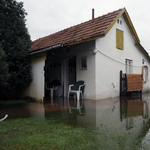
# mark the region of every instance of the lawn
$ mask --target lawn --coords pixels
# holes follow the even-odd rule
[[[58,123],[52,119],[47,119],[32,118],[31,116],[31,118],[7,120],[0,122],[0,149],[5,150],[10,150],[8,149],[14,150],[18,149],[17,150],[21,149],[25,150],[29,149],[34,150],[34,149],[47,150],[63,150],[71,149],[69,150],[92,149],[98,149],[99,145],[100,145],[99,141],[96,136],[96,132],[90,129],[80,128],[76,128],[69,126],[67,126],[62,123]]]
[[[90,128],[76,127],[65,125],[64,123],[60,123],[56,118],[55,119],[44,119],[29,117],[31,118],[17,119],[8,119],[2,122],[0,122],[0,149],[3,150],[108,150],[118,150],[125,150],[126,144],[125,146],[127,136],[130,136],[126,134],[114,135],[108,134],[107,132],[103,131],[99,128]],[[132,143],[131,147],[128,149],[139,149],[139,145],[136,143]],[[130,137],[131,139],[132,135],[131,133]]]
[[[70,120],[72,123],[63,122],[59,116],[59,112],[55,112],[57,113],[45,118],[48,119],[34,117],[22,118],[10,119],[8,118],[0,123],[0,150],[127,150],[139,150],[141,146],[141,140],[134,140],[132,133],[118,133],[108,131],[106,126],[102,125],[99,127],[93,127],[87,128],[73,125],[73,120]],[[8,106],[16,106],[15,101],[10,104],[10,102],[5,103],[1,102],[4,106],[4,108]],[[24,103],[23,101],[19,101],[18,106]]]

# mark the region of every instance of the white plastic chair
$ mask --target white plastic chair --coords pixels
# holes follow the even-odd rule
[[[85,85],[85,82],[83,81],[79,81],[71,85],[69,85],[68,96],[68,100],[69,112],[72,113],[71,110],[69,100],[70,93],[72,93],[76,94],[77,100],[77,107],[71,108],[74,109],[78,109],[80,114],[81,114],[81,110],[79,109],[83,106],[80,107],[80,96],[81,96],[83,100],[84,89]]]
[[[53,91],[58,92],[58,87],[62,84],[58,81],[60,80],[55,80],[57,79],[53,80],[53,81],[49,83],[49,81],[46,85],[46,90],[50,90],[50,93],[52,99],[53,97],[53,93],[55,92]],[[56,95],[57,95],[57,94],[56,93]]]
[[[58,87],[54,87],[54,85],[52,88],[48,88],[46,83],[46,90],[50,90],[50,95],[52,99],[53,97],[54,90],[55,91],[59,90],[58,89]]]

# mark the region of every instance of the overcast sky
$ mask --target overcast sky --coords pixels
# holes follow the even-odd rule
[[[28,14],[26,17],[26,26],[28,29],[32,41],[37,39],[48,35],[64,29],[71,26],[90,20],[92,17],[92,8],[96,9],[95,10],[95,17],[97,17],[112,11],[120,9],[125,7],[131,19],[140,40],[140,42],[145,49],[150,55],[150,1],[148,0],[17,0],[18,2],[22,1],[24,4],[24,8]]]

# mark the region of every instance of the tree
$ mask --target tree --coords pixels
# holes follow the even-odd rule
[[[7,82],[7,84],[1,84],[0,87],[0,95],[6,97],[12,97],[18,90],[22,89],[26,86],[31,82],[31,67],[28,60],[28,52],[31,46],[31,43],[30,36],[26,27],[25,21],[26,23],[25,17],[27,14],[24,9],[23,7],[23,3],[21,2],[16,2],[16,0],[0,0],[0,45],[6,56],[6,63],[8,66],[8,72],[9,76]]]
[[[8,71],[8,65],[6,61],[6,57],[5,53],[1,47],[0,48],[0,85],[5,84],[6,84],[9,76]]]

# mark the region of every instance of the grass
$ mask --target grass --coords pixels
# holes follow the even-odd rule
[[[67,126],[62,123],[58,123],[52,119],[47,120],[45,119],[31,118],[28,118],[24,119],[20,119],[8,120],[1,122],[0,123],[0,149],[5,150],[16,150],[22,149],[26,150],[27,149],[32,150],[36,149],[45,150],[60,150],[65,150],[69,149],[73,150],[88,149],[96,149],[99,145],[99,143],[95,135],[95,134],[84,128],[74,128],[70,126]]]
[[[62,120],[60,112],[56,110],[56,113],[52,112],[46,116],[47,119],[38,118],[34,117],[13,119],[7,119],[4,121],[0,122],[0,150],[127,150],[139,150],[141,147],[141,140],[137,140],[134,138],[132,133],[126,133],[128,132],[122,133],[114,132],[108,131],[106,126],[102,125],[96,129],[95,127],[87,128],[76,126],[76,124],[71,117],[75,118],[74,117],[75,113],[71,114],[70,119]],[[18,106],[27,103],[27,101],[19,100],[15,101],[0,101],[0,105],[5,108],[9,107]]]
[[[132,134],[120,134],[114,135],[108,134],[106,130],[101,130],[101,128],[91,128],[75,127],[66,125],[63,123],[58,123],[58,119],[44,119],[29,117],[31,118],[19,119],[8,119],[2,122],[0,122],[0,149],[3,150],[58,150],[111,150],[125,150],[126,148],[126,141],[127,137],[128,137],[132,138]],[[127,149],[133,149],[135,150],[139,148],[139,144],[138,146],[137,143],[132,143],[131,147]]]

